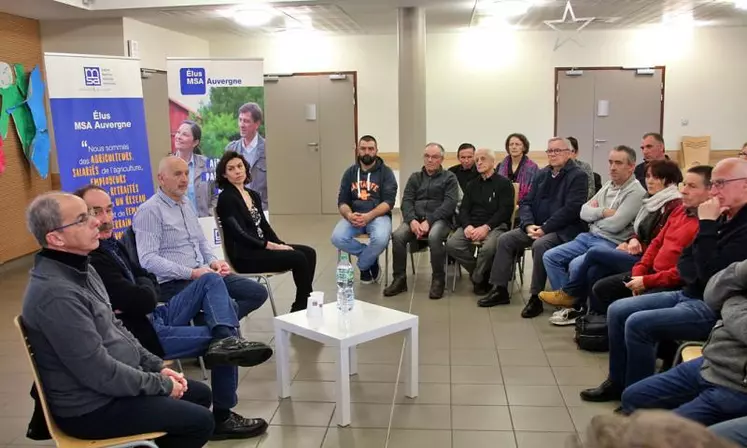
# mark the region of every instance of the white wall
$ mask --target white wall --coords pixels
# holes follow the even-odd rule
[[[123,28],[122,19],[114,19],[86,20],[61,20],[57,21],[45,20],[40,22],[40,27],[42,42],[42,48],[44,52],[54,52],[121,56],[125,55],[125,48],[123,42]]]
[[[396,36],[350,36],[336,37],[302,34],[286,36],[272,39],[233,39],[210,42],[210,55],[214,57],[264,57],[265,72],[274,74],[300,72],[357,71],[359,135],[370,134],[376,136],[381,152],[398,152],[397,53]]]
[[[160,70],[166,70],[166,57],[209,57],[209,45],[208,41],[194,36],[173,31],[125,17],[123,23],[124,44],[126,49],[128,39],[138,41],[141,61],[141,67]]]
[[[711,135],[713,149],[738,149],[747,138],[744,122],[744,101],[747,91],[744,75],[747,71],[747,27],[718,29],[712,28],[656,30],[592,31],[582,33],[578,38],[583,48],[570,41],[553,53],[555,34],[551,32],[522,32],[487,35],[476,33],[429,34],[427,42],[427,116],[428,139],[442,142],[452,152],[462,140],[500,149],[505,135],[511,132],[524,132],[538,149],[553,132],[553,96],[554,66],[635,66],[666,65],[664,134],[668,148],[677,150],[681,135]],[[397,57],[396,36],[316,37],[290,35],[280,38],[220,40],[210,42],[210,56],[265,58],[266,73],[349,70],[358,70],[359,132],[373,134],[379,139],[382,152],[398,152],[397,95]],[[680,125],[682,118],[690,120],[687,128]],[[637,137],[629,144],[637,144]]]

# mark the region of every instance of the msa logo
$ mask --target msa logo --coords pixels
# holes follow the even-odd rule
[[[85,86],[102,86],[102,82],[101,71],[100,67],[84,67],[84,76]]]
[[[206,94],[206,76],[204,68],[180,68],[180,86],[182,95],[202,95]]]

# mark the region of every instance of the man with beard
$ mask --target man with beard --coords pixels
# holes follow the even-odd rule
[[[389,243],[392,228],[391,211],[394,207],[397,193],[397,182],[391,169],[385,165],[383,160],[377,156],[378,152],[376,138],[366,134],[359,141],[357,149],[357,163],[346,170],[342,177],[338,198],[339,212],[343,218],[338,222],[331,236],[331,242],[338,249],[357,257],[361,283],[370,284],[379,280],[381,274],[378,259],[379,255],[385,250]],[[354,238],[365,233],[370,237],[370,242],[367,246]]]

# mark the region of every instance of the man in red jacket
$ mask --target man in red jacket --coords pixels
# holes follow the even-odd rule
[[[700,165],[689,169],[685,177],[682,189],[682,204],[672,212],[662,230],[646,249],[640,261],[633,266],[632,270],[601,279],[594,284],[589,299],[589,308],[591,312],[604,315],[612,302],[619,299],[641,294],[664,290],[680,289],[681,279],[676,265],[682,250],[691,244],[697,234],[699,227],[697,215],[697,207],[710,198],[710,182],[712,167]]]

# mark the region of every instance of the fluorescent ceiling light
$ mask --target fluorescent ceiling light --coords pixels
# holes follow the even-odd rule
[[[222,9],[218,11],[218,14],[224,17],[233,19],[237,23],[245,27],[260,27],[269,23],[272,19],[278,15],[276,11],[269,7],[236,7],[234,8]]]
[[[732,0],[734,4],[735,7],[739,9],[747,10],[747,0]]]

